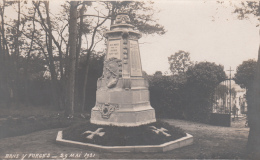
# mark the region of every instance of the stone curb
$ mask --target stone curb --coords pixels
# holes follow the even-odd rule
[[[179,148],[193,144],[193,136],[187,133],[186,134],[187,136],[173,141],[167,142],[163,144],[159,145],[152,145],[132,146],[105,146],[87,143],[79,142],[68,140],[62,139],[62,131],[59,131],[57,135],[56,142],[60,144],[65,144],[65,145],[78,147],[86,149],[88,147],[90,147],[96,149],[100,151],[117,152],[164,152]]]

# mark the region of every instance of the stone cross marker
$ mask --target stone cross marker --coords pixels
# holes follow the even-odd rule
[[[106,132],[99,132],[104,128],[98,128],[97,130],[93,132],[91,131],[87,131],[81,134],[89,134],[89,133],[91,134],[86,137],[86,138],[90,139],[94,139],[92,138],[97,135],[102,137],[105,133]]]
[[[142,72],[142,67],[141,63],[138,39],[142,37],[138,31],[134,30],[134,26],[130,24],[130,20],[128,15],[123,13],[116,15],[115,24],[111,25],[110,31],[107,31],[104,35],[107,39],[107,51],[104,63],[103,74],[98,80],[97,84],[96,99],[96,104],[92,109],[90,122],[96,124],[104,125],[127,126],[138,126],[144,124],[148,124],[156,121],[154,109],[151,107],[149,97],[148,82],[144,78]]]
[[[161,127],[161,129],[159,129],[154,126],[150,126],[155,133],[157,134],[161,133],[168,137],[172,135],[169,134],[165,132],[169,130],[166,129]]]

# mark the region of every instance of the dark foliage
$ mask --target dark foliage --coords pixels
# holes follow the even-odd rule
[[[19,56],[17,63],[18,68],[18,72],[14,72],[14,68],[10,67],[4,69],[9,73],[5,75],[0,75],[0,77],[4,77],[12,79],[10,81],[2,82],[0,89],[0,103],[9,106],[10,103],[22,104],[43,105],[50,105],[51,101],[51,97],[52,97],[50,88],[50,80],[44,78],[44,73],[46,69],[44,60],[40,56],[32,55],[30,61],[27,61],[25,57]],[[12,62],[6,63],[7,66],[12,66]]]
[[[183,118],[182,113],[182,109],[184,101],[184,95],[183,88],[186,80],[185,75],[165,76],[161,76],[157,74],[156,73],[153,77],[149,77],[149,82],[150,100],[152,107],[155,108],[156,114],[157,117],[164,118]]]
[[[102,76],[103,71],[103,67],[104,55],[93,55],[90,60],[89,70],[88,74],[91,76],[88,76],[88,80],[86,91],[86,102],[85,110],[88,112],[95,106],[96,98],[97,82],[98,78]],[[78,77],[77,76],[78,82],[76,86],[78,91],[78,93],[77,94],[79,99],[78,100],[80,103],[82,99],[83,86],[85,73],[86,71],[86,56],[82,56],[81,60],[79,64]]]
[[[62,116],[56,115],[54,116],[44,116],[37,118],[33,116],[31,117],[26,117],[16,118],[8,117],[7,120],[0,124],[0,138],[18,136],[31,133],[36,131],[47,130],[47,129],[60,128],[67,127],[72,124],[72,121]]]
[[[237,84],[239,84],[241,88],[246,88],[246,97],[248,108],[248,123],[249,127],[254,120],[252,116],[249,116],[255,113],[254,112],[252,109],[253,103],[253,95],[254,97],[253,90],[253,85],[256,73],[257,63],[255,60],[249,59],[251,60],[244,61],[238,66],[236,71],[234,79]]]
[[[51,85],[49,80],[46,80],[43,79],[39,80],[34,80],[28,81],[28,97],[26,97],[27,95],[23,93],[26,92],[24,87],[23,85],[25,84],[21,84],[18,89],[19,98],[19,102],[24,104],[27,98],[30,103],[31,104],[36,106],[41,105],[50,105],[51,103],[51,90],[49,89]]]
[[[77,141],[108,146],[122,146],[145,145],[156,145],[175,140],[186,136],[186,135],[181,128],[171,126],[167,123],[159,121],[148,125],[144,125],[136,127],[126,127],[108,126],[104,126],[92,124],[90,122],[82,123],[72,126],[68,128],[63,131],[63,138],[69,140]],[[93,139],[87,139],[88,134],[81,134],[87,131],[95,131],[99,128],[104,128],[99,132],[105,132],[104,136],[94,136]],[[150,126],[155,126],[157,129],[162,127],[168,130],[167,133],[172,135],[168,137],[161,133],[157,135],[154,131],[151,130]]]
[[[259,72],[259,63],[254,60],[249,60],[245,61],[237,67],[237,71],[235,75],[235,80],[242,88],[246,88],[246,96],[248,111],[247,110],[248,125],[250,128],[250,130],[248,138],[247,151],[251,159],[256,159],[259,157],[260,145],[259,135],[260,131],[259,122],[259,94],[260,96],[259,89],[259,73],[257,73],[257,71]]]
[[[20,70],[19,75],[19,81],[15,82],[8,82],[12,85],[15,85],[16,91],[12,90],[9,88],[5,88],[8,86],[3,84],[0,88],[0,102],[7,104],[3,106],[8,106],[12,103],[32,105],[38,106],[47,105],[51,105],[53,96],[52,95],[52,89],[51,80],[43,77],[45,70],[45,66],[44,68],[45,63],[43,63],[40,57],[32,57],[28,66],[28,71],[29,72],[25,73],[24,69],[26,65],[26,58],[22,57],[19,57],[19,63],[18,63]],[[87,98],[87,106],[85,106],[88,112],[90,112],[90,110],[95,104],[95,99],[97,79],[102,75],[103,66],[103,62],[104,56],[93,55],[91,58],[90,63],[89,73],[86,96]],[[81,102],[82,97],[83,81],[86,69],[86,65],[85,56],[81,56],[80,60],[78,72],[78,76],[77,78],[78,82],[76,86],[78,88],[77,96],[78,94],[77,101]],[[60,82],[56,85],[61,85],[61,81],[57,81]],[[58,93],[61,94],[61,88]],[[80,103],[77,104],[80,106]],[[15,99],[12,97],[16,97]]]
[[[157,117],[172,118],[178,118],[190,120],[200,122],[208,123],[209,121],[213,100],[213,96],[215,89],[221,81],[225,80],[226,76],[222,66],[218,65],[214,63],[206,62],[202,62],[192,66],[184,73],[176,75],[170,76],[161,76],[160,74],[156,74],[152,77],[149,78],[150,86],[150,93],[151,105],[155,108]]]
[[[213,99],[214,92],[216,87],[218,86],[220,82],[226,79],[226,75],[224,71],[224,67],[220,65],[216,65],[215,63],[207,62],[201,62],[197,64],[196,64],[188,69],[186,73],[187,75],[187,83],[185,89],[187,94],[186,101],[188,102],[185,108],[185,113],[187,114],[186,116],[191,118],[192,120],[202,122],[209,122],[210,115],[212,107]]]
[[[241,88],[245,88],[249,89],[252,88],[253,81],[255,77],[256,71],[257,62],[254,60],[250,59],[246,61],[244,61],[237,67],[236,72],[234,78],[235,82],[240,85]]]
[[[190,65],[191,67],[192,65],[192,63],[190,59],[190,53],[188,52],[184,52],[186,51],[179,50],[179,51],[169,57],[168,56],[168,61],[170,65],[170,69],[173,74],[185,73]]]

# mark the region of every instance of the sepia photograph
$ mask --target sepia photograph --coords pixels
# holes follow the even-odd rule
[[[228,0],[112,0],[108,1],[104,0],[0,0],[0,160],[20,160],[45,159],[64,160],[103,159],[239,159],[260,160],[260,29],[260,1]]]

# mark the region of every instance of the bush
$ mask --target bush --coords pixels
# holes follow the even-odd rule
[[[209,121],[213,100],[213,96],[215,89],[221,81],[225,80],[226,78],[223,66],[217,65],[214,63],[206,62],[202,62],[190,67],[189,68],[186,73],[170,76],[163,76],[159,74],[154,75],[149,77],[150,87],[150,93],[151,105],[155,108],[157,117],[170,118],[182,118],[194,121],[208,123]]]
[[[207,123],[209,122],[212,105],[213,101],[213,97],[215,89],[221,81],[225,80],[226,76],[224,71],[224,67],[220,65],[216,65],[215,63],[205,62],[201,62],[193,66],[189,67],[189,68],[186,73],[187,80],[183,89],[185,102],[184,100],[183,105],[183,109],[184,117],[190,120],[200,122]]]
[[[182,88],[185,83],[185,79],[184,75],[180,76],[179,75],[173,76],[158,76],[154,75],[156,76],[150,77],[149,78],[149,79],[150,101],[153,108],[155,108],[156,114],[157,117],[164,118],[182,118],[182,114],[183,96]]]

